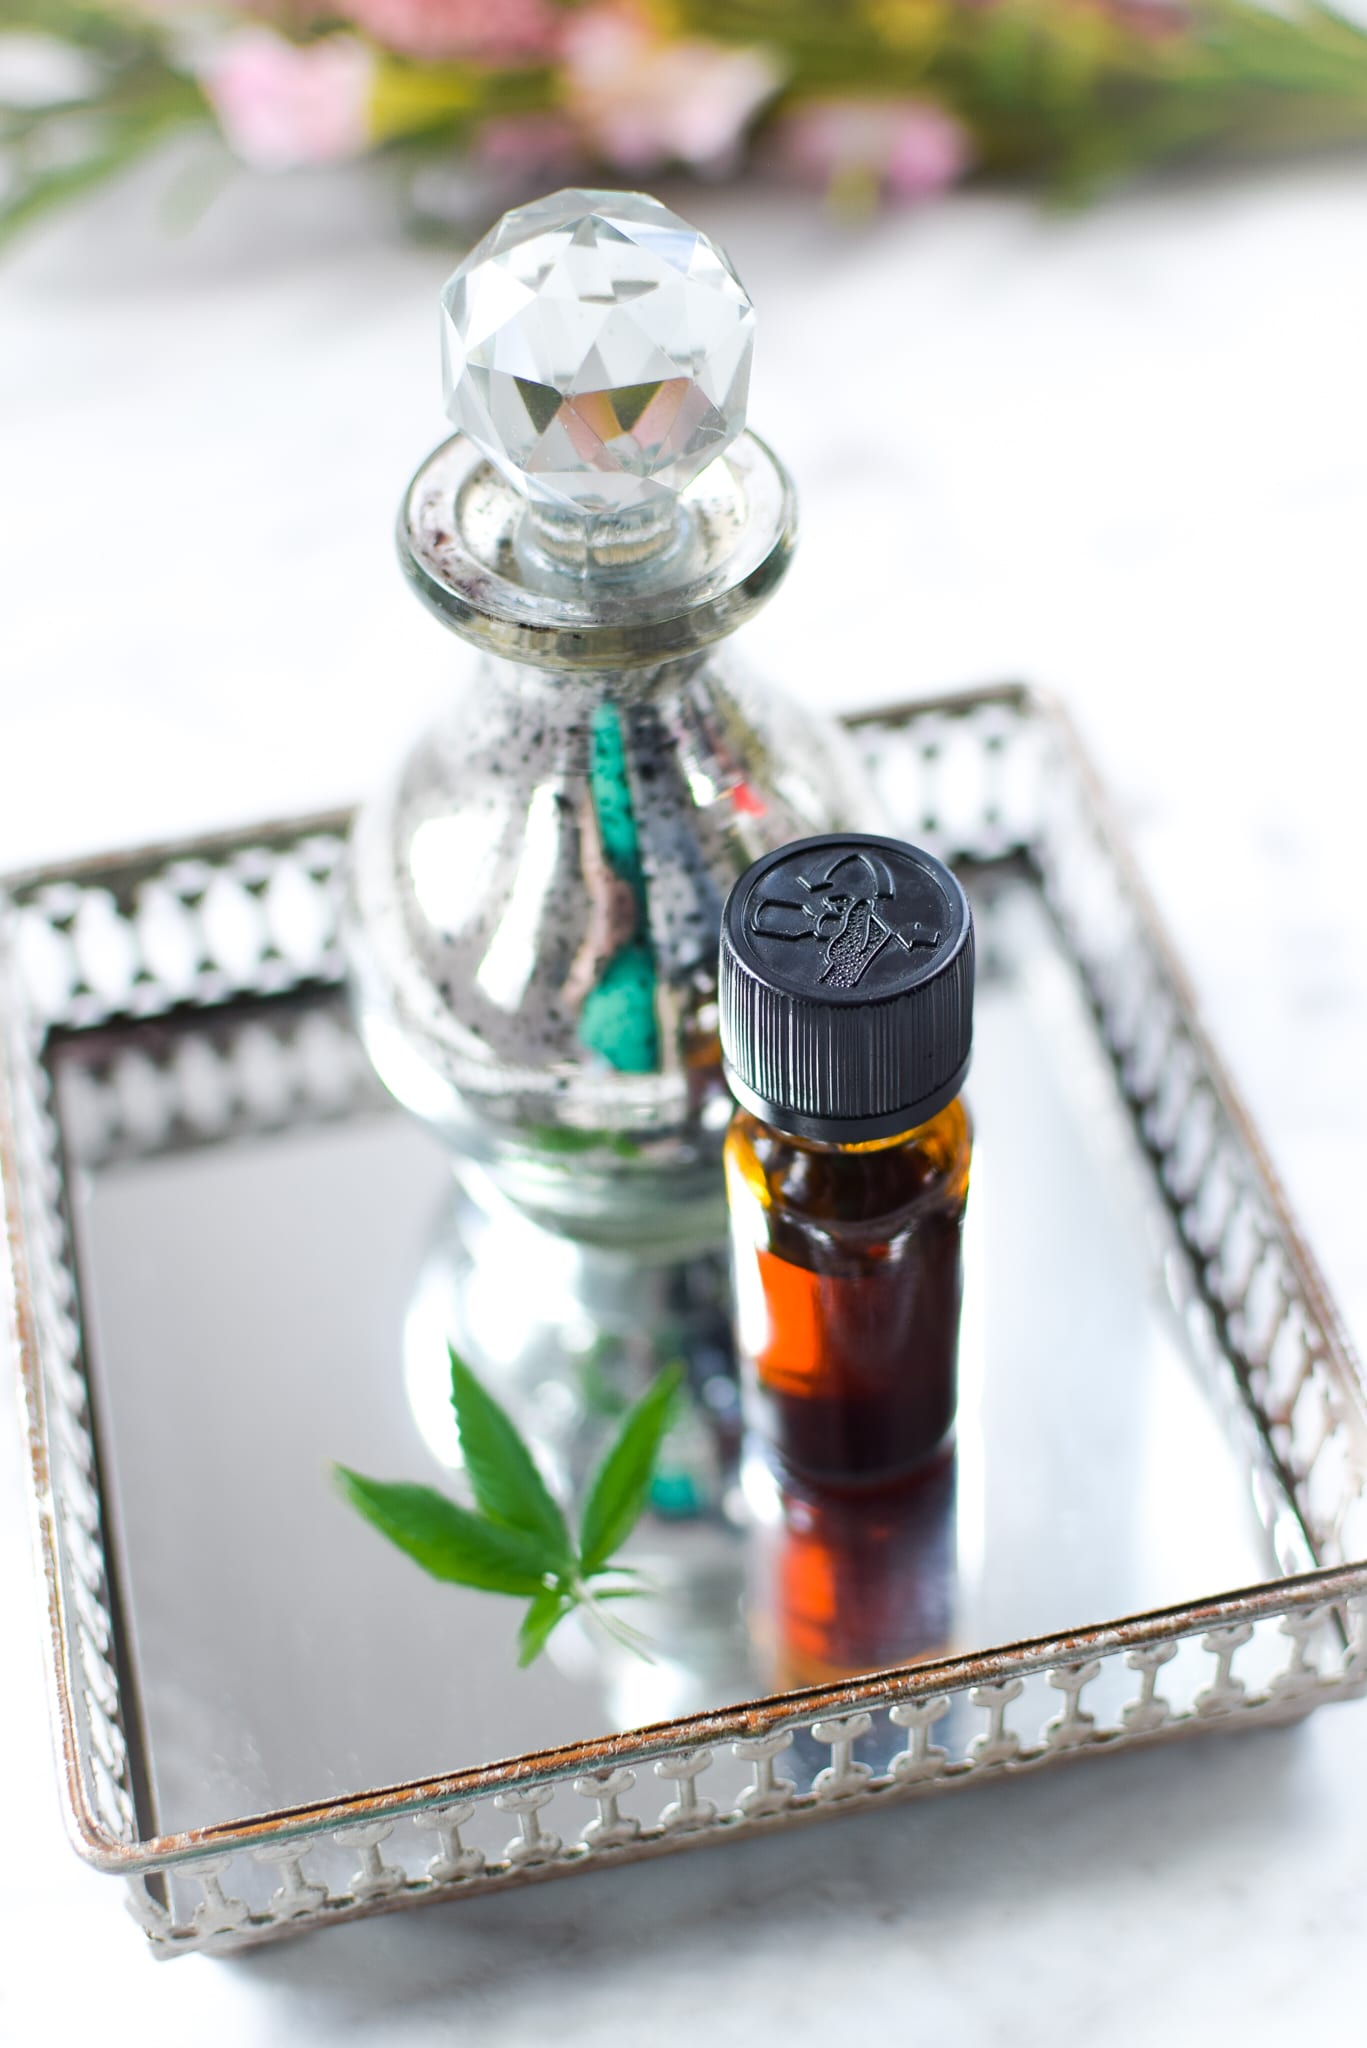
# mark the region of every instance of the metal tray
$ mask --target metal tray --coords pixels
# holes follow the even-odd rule
[[[773,1531],[741,1515],[645,1529],[646,1550],[698,1596],[655,1667],[606,1656],[567,1624],[553,1662],[515,1673],[507,1602],[430,1583],[345,1512],[322,1469],[330,1455],[403,1477],[439,1476],[441,1443],[424,1424],[425,1366],[449,1274],[449,1168],[432,1141],[380,1097],[351,1034],[339,985],[334,882],[349,819],[339,813],[15,878],[5,891],[0,1126],[13,1301],[66,1811],[80,1853],[129,1882],[132,1908],[157,1955],[235,1948],[305,1928],[756,1833],[1188,1733],[1286,1720],[1367,1689],[1367,1436],[1367,1398],[1340,1325],[1064,716],[1028,690],[1005,687],[879,712],[851,723],[897,827],[960,864],[976,901],[984,967],[973,1095],[978,1126],[957,1470],[915,1555],[892,1669],[779,1692],[768,1607]]]

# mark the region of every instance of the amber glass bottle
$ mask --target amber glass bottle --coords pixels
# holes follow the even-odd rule
[[[796,843],[758,861],[735,885],[723,919],[720,1029],[728,1076],[740,1104],[727,1141],[727,1169],[739,1338],[749,1421],[782,1470],[826,1487],[881,1486],[916,1469],[945,1441],[954,1418],[963,1223],[971,1153],[970,1121],[959,1097],[972,1043],[973,939],[968,899],[951,871],[920,849],[869,835],[834,835]]]

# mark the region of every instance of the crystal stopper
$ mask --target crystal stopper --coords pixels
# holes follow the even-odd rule
[[[449,418],[529,500],[543,541],[555,552],[558,535],[569,551],[591,526],[613,528],[628,551],[649,553],[673,527],[677,497],[743,430],[753,344],[754,308],[726,257],[709,238],[645,194],[568,189],[508,213],[452,274],[441,294],[445,402]]]

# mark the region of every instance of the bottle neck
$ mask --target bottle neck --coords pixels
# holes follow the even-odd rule
[[[430,455],[410,484],[398,527],[401,561],[417,594],[448,626],[482,650],[556,672],[586,670],[610,674],[695,653],[726,637],[759,608],[781,580],[791,558],[796,532],[795,502],[787,473],[763,444],[746,432],[689,487],[683,542],[624,565],[626,581],[605,561],[597,566],[605,573],[568,574],[538,545],[545,576],[518,546],[525,526],[531,526],[526,499],[464,435],[457,434]],[[634,543],[654,546],[647,516]],[[621,531],[605,538],[609,553],[625,545]]]
[[[956,1096],[931,1117],[893,1133],[864,1140],[824,1140],[791,1131],[774,1118],[759,1118],[743,1108],[737,1109],[736,1116],[760,1125],[796,1149],[824,1156],[856,1158],[890,1152],[901,1147],[927,1142],[938,1136],[946,1121],[966,1116],[962,1096]]]
[[[486,655],[480,667],[490,686],[526,698],[540,692],[589,704],[605,701],[631,703],[663,698],[685,689],[709,660],[708,650],[665,661],[622,669],[599,669],[583,666],[562,669],[537,668],[509,657]]]

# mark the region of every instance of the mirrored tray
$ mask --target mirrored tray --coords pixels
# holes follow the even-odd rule
[[[1367,1398],[1344,1336],[1062,714],[1029,691],[1004,687],[877,713],[851,724],[896,829],[951,858],[971,888],[980,934],[979,1024],[970,1096],[977,1126],[958,1440],[890,1527],[811,1514],[741,1481],[724,1370],[696,1392],[702,1460],[714,1479],[688,1511],[648,1515],[632,1542],[655,1587],[650,1665],[569,1622],[530,1671],[515,1668],[513,1603],[429,1581],[349,1513],[327,1480],[332,1458],[387,1476],[444,1481],[441,1362],[453,1291],[476,1280],[515,1361],[528,1306],[584,1286],[544,1245],[471,1236],[445,1153],[381,1095],[353,1037],[339,983],[334,884],[348,821],[340,814],[13,879],[5,902],[3,1152],[13,1291],[67,1811],[81,1853],[129,1880],[132,1907],[158,1955],[235,1947],[318,1924],[748,1834],[1198,1730],[1285,1719],[1366,1688]],[[602,1347],[588,1346],[577,1381],[506,1389],[522,1400],[591,1407]]]

